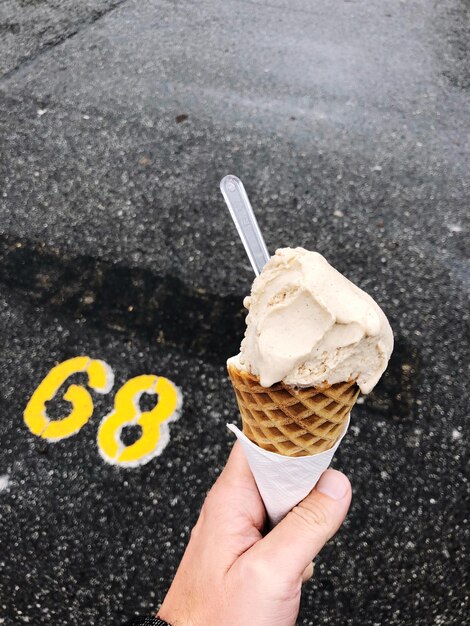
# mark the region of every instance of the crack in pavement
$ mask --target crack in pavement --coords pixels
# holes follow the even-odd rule
[[[125,4],[129,0],[116,0],[113,4],[101,10],[96,9],[86,16],[86,18],[73,25],[71,30],[67,30],[63,33],[50,40],[40,44],[31,56],[24,56],[15,66],[4,73],[0,77],[0,84],[6,82],[20,71],[28,67],[43,55],[56,47],[72,38],[94,24],[99,20]],[[11,31],[11,25],[3,25],[3,29],[9,28]],[[0,23],[0,34],[2,31],[2,26]]]

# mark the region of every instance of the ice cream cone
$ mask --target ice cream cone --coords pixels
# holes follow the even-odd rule
[[[257,377],[239,369],[232,364],[228,364],[229,375],[234,388],[243,423],[243,431],[250,440],[265,450],[291,457],[298,457],[312,455],[332,448],[343,431],[343,427],[359,394],[359,388],[355,381],[347,381],[327,386],[302,388],[288,386],[281,382],[268,387],[261,386]]]

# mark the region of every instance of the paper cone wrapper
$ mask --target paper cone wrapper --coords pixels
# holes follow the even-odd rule
[[[328,467],[349,426],[349,414],[343,426],[343,430],[332,448],[310,456],[292,457],[282,455],[265,450],[255,444],[241,431],[233,424],[226,425],[236,436],[243,448],[265,506],[270,525],[275,526],[295,506],[305,498],[318,481],[321,475]]]

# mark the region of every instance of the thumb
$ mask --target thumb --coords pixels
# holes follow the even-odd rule
[[[336,532],[344,520],[350,505],[351,497],[351,487],[349,481],[345,475],[338,471],[330,469],[324,472],[316,486],[305,499],[301,502],[267,535],[256,546],[267,560],[274,571],[281,571],[290,578],[295,579],[299,578],[325,544]]]

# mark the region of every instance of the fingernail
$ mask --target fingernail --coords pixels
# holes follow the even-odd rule
[[[316,490],[329,497],[335,500],[340,500],[347,494],[349,487],[349,482],[345,475],[336,470],[329,469],[323,473],[319,481],[316,486]]]

